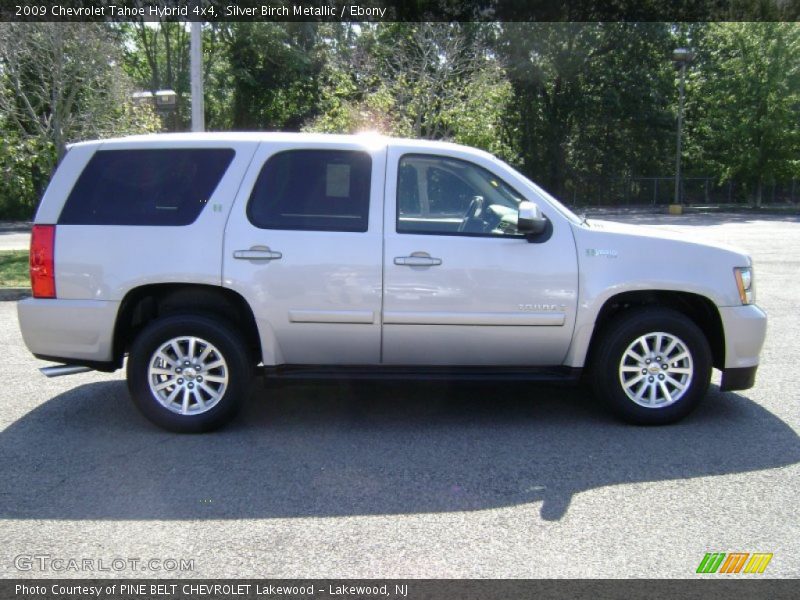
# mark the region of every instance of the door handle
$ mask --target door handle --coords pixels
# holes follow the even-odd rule
[[[258,261],[267,261],[281,259],[282,257],[282,252],[272,251],[267,247],[261,246],[255,246],[247,250],[240,250],[234,251],[233,255],[235,259],[251,260]]]
[[[441,258],[434,258],[423,252],[414,252],[410,256],[394,257],[394,265],[417,267],[436,266],[443,264]]]

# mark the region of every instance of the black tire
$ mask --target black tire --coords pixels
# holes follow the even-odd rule
[[[594,357],[591,366],[591,380],[596,396],[603,400],[613,413],[627,422],[643,425],[662,425],[677,422],[694,410],[705,395],[709,384],[712,366],[712,359],[709,344],[703,333],[695,323],[683,314],[669,308],[649,307],[628,310],[619,315],[603,329],[594,352]],[[663,406],[643,406],[627,394],[621,378],[620,368],[626,351],[639,337],[662,332],[678,338],[685,348],[691,360],[693,372],[682,396],[672,384],[665,383],[678,399],[669,405],[657,379],[660,375],[669,376],[672,365],[662,359],[662,363],[667,365],[667,371],[656,371],[655,360],[637,365],[656,372],[648,371],[639,384],[631,384],[631,394],[635,396],[640,389],[646,389],[645,397],[639,401],[649,402],[649,384],[657,389],[654,393],[664,395],[665,401]],[[624,375],[632,380],[640,374],[637,372]],[[636,363],[629,357],[625,360],[628,366]],[[637,345],[635,351],[643,356],[642,347]],[[682,363],[674,363],[679,368],[688,366]]]
[[[252,377],[252,363],[241,335],[232,325],[205,316],[191,315],[176,315],[157,319],[146,326],[136,338],[131,346],[127,363],[127,379],[129,391],[135,404],[144,416],[160,427],[177,433],[197,433],[215,430],[229,422],[236,414],[244,402]],[[211,344],[214,349],[213,357],[219,354],[226,364],[206,373],[206,386],[222,386],[210,383],[213,375],[227,374],[227,380],[217,401],[209,394],[200,392],[203,372],[191,370],[181,382],[188,381],[190,375],[198,388],[195,392],[213,406],[207,409],[192,395],[192,402],[197,414],[179,414],[166,407],[151,388],[148,372],[155,353],[166,343],[173,339],[190,336]],[[166,394],[177,386],[169,386]],[[177,393],[183,397],[183,389]]]

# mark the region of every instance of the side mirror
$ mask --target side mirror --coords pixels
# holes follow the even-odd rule
[[[517,232],[525,234],[537,235],[544,232],[547,226],[547,221],[537,204],[528,201],[524,201],[519,204],[517,224]]]

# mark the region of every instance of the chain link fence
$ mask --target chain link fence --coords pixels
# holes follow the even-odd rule
[[[675,194],[675,176],[663,176],[661,177],[634,177],[630,178],[612,177],[580,178],[569,183],[563,198],[573,206],[646,205],[661,206],[674,203]],[[755,195],[754,188],[735,181],[730,181],[720,184],[712,177],[686,177],[681,180],[681,200],[683,204],[693,206],[734,205],[749,206],[753,204]],[[800,201],[800,181],[795,179],[787,181],[765,184],[762,188],[762,205],[797,205]]]

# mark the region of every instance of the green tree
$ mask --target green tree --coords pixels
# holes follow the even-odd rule
[[[709,25],[697,44],[698,58],[688,73],[687,92],[687,157],[694,170],[714,174],[720,182],[735,180],[746,184],[755,206],[761,206],[764,184],[800,176],[800,26],[796,23],[717,23]]]
[[[4,142],[0,147],[0,163],[5,170],[6,181],[13,181],[23,175],[26,184],[19,187],[31,195],[6,197],[6,210],[13,213],[17,204],[25,212],[30,212],[57,162],[64,155],[68,142],[154,130],[156,123],[151,110],[135,105],[131,97],[132,86],[128,78],[120,73],[121,52],[118,39],[113,30],[103,23],[1,23],[0,28],[0,120],[4,133]]]
[[[38,192],[46,183],[46,175],[41,164],[42,157],[51,153],[42,154],[38,150],[36,138],[21,138],[12,126],[0,119],[0,129],[4,134],[0,139],[0,219],[29,219],[33,213]]]
[[[432,139],[444,139],[481,147],[509,158],[514,153],[503,142],[501,117],[511,96],[511,89],[500,66],[492,54],[488,42],[493,26],[488,24],[438,23],[391,23],[365,26],[334,39],[330,58],[323,72],[324,83],[321,95],[321,113],[305,128],[318,131],[349,132],[368,129],[396,135]]]
[[[318,23],[241,22],[229,24],[220,31],[225,47],[231,99],[231,128],[238,130],[299,130],[303,123],[317,114],[321,73],[325,60],[320,43]]]
[[[119,24],[119,29],[124,37],[124,57],[123,66],[138,88],[152,92],[168,89],[177,93],[174,113],[164,116],[166,129],[175,131],[187,128],[190,120],[190,90],[189,31],[185,23],[161,20],[156,22],[140,20]]]
[[[165,129],[176,131],[189,129],[191,119],[190,46],[190,29],[187,23],[162,20],[155,22],[141,20],[119,23],[117,27],[122,37],[123,59],[122,66],[139,90],[146,90],[154,93],[159,90],[170,89],[176,93],[175,111],[162,115]],[[231,129],[231,88],[224,36],[230,24],[204,24],[202,28],[205,117],[207,129]]]
[[[669,57],[673,44],[671,28],[665,23],[605,24],[565,23],[506,23],[498,40],[498,52],[503,60],[515,95],[504,117],[512,137],[511,144],[520,152],[522,169],[558,195],[578,190],[594,195],[602,194],[605,201],[615,200],[603,187],[609,179],[633,175],[660,174],[669,162],[669,146],[673,129],[672,111],[673,77],[670,71]],[[600,186],[592,186],[592,179],[602,177]]]

